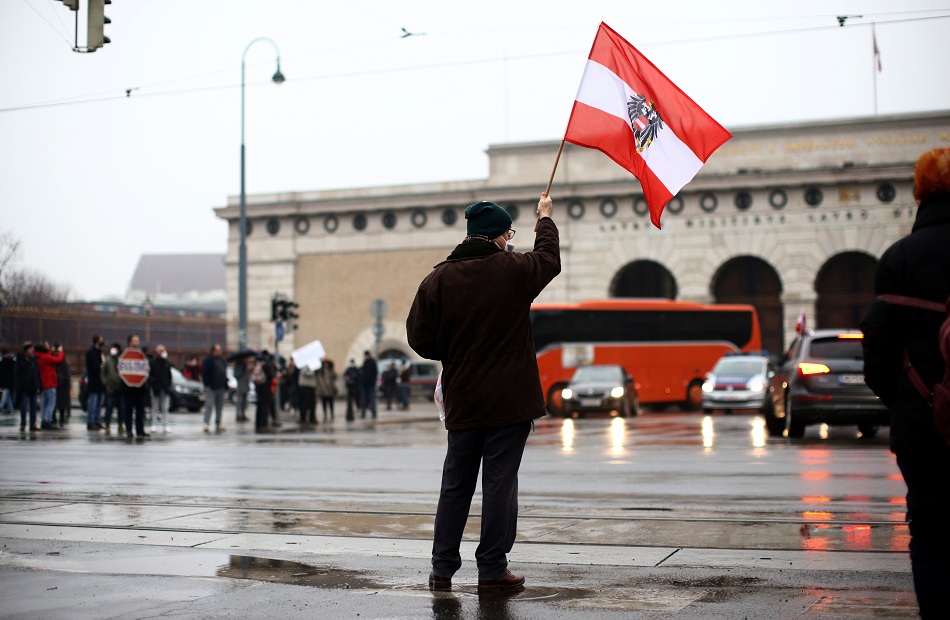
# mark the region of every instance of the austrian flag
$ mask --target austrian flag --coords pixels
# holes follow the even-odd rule
[[[694,102],[627,41],[605,24],[601,23],[585,68],[565,135],[565,141],[581,146],[600,150],[640,180],[653,224],[659,229],[662,210],[672,197],[693,178],[712,153],[732,135]]]

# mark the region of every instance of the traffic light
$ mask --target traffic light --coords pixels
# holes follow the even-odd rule
[[[74,11],[78,11],[79,7],[79,0],[62,0],[63,4],[71,10]]]
[[[297,319],[300,317],[296,310],[299,306],[298,302],[289,301],[285,301],[284,318],[288,324],[290,329],[294,330],[298,329]]]
[[[112,22],[104,13],[104,6],[111,4],[111,0],[88,0],[87,33],[87,51],[92,52],[106,44],[111,42],[109,38],[104,35],[104,25]]]
[[[278,320],[279,316],[280,300],[276,296],[271,299],[271,322],[275,322]]]

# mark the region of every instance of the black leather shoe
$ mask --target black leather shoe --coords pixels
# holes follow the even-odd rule
[[[451,590],[452,586],[451,578],[442,577],[437,575],[433,572],[430,572],[429,579],[429,586],[430,590],[446,591]]]
[[[524,590],[525,577],[507,570],[507,574],[503,577],[498,579],[488,580],[479,579],[478,584],[478,589],[479,593],[485,593]]]

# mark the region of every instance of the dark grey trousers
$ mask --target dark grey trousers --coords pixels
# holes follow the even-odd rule
[[[515,541],[517,526],[518,502],[518,472],[532,423],[528,421],[508,426],[455,431],[448,431],[448,445],[444,465],[440,497],[436,514],[432,560],[433,571],[439,576],[452,577],[461,565],[460,544],[476,486],[480,463],[484,464],[482,474],[482,505],[480,541],[475,554],[480,579],[499,579],[507,573],[507,556]]]

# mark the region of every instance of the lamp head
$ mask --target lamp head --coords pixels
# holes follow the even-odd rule
[[[285,76],[281,72],[279,62],[275,73],[272,77],[272,81],[278,84],[282,84],[285,80]]]

